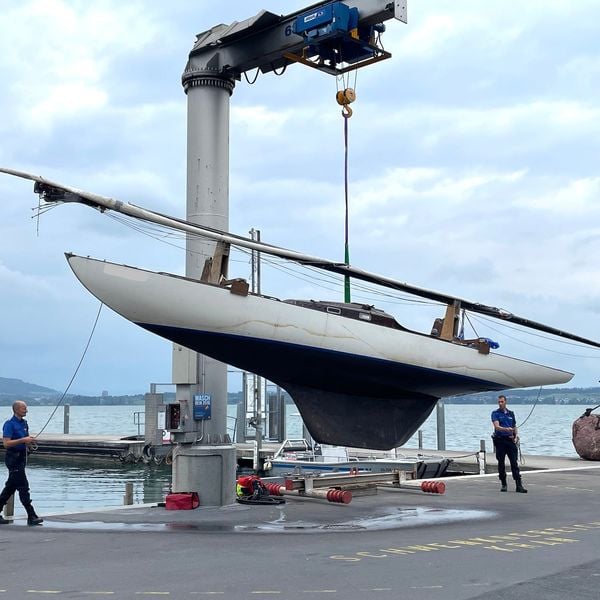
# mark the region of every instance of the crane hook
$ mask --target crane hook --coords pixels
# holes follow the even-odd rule
[[[343,90],[339,90],[336,94],[336,99],[338,104],[342,106],[342,115],[344,118],[348,118],[352,116],[353,112],[349,105],[356,100],[356,95],[354,89],[350,88],[347,88]]]

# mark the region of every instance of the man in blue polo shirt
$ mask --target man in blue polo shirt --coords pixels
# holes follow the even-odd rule
[[[6,503],[13,494],[18,491],[20,500],[27,513],[27,525],[42,525],[43,519],[38,517],[32,505],[29,490],[29,485],[25,470],[27,459],[27,448],[36,441],[29,435],[28,424],[24,417],[27,413],[27,404],[22,401],[15,401],[12,406],[14,416],[3,424],[3,443],[5,450],[5,461],[9,474],[4,488],[0,494],[0,524],[9,524],[8,520],[3,518],[1,513]]]
[[[501,483],[501,492],[507,492],[507,480],[505,464],[505,457],[508,456],[511,468],[512,475],[516,485],[516,492],[521,493],[527,493],[528,490],[523,487],[518,462],[518,449],[517,444],[519,439],[515,416],[513,412],[506,407],[506,398],[503,394],[498,397],[498,409],[492,412],[491,417],[494,429],[493,437],[496,456],[498,463],[498,472]]]

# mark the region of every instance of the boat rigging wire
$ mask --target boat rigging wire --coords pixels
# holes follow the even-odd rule
[[[172,230],[167,226],[144,222],[129,216],[118,213],[110,213],[106,216],[116,221],[131,229],[155,240],[184,251],[199,254],[194,251],[187,250],[185,246],[172,243],[164,239],[169,236],[159,235],[155,232],[162,230],[171,231],[170,236],[178,238],[183,242],[186,236],[177,230]],[[320,277],[312,279],[307,278],[295,273],[289,265],[290,263],[284,259],[268,258],[263,257],[262,260],[272,268],[286,273],[295,278],[312,283],[317,286],[327,290],[336,292],[339,291],[321,284],[315,284],[314,279],[318,279],[323,282],[339,284],[339,280],[335,274],[330,274],[315,270],[312,271],[319,273]],[[247,250],[242,247],[232,245],[239,253],[249,257],[252,251]],[[188,234],[193,237],[208,239],[200,234]],[[278,265],[278,260],[282,261]]]
[[[270,267],[286,274],[299,280],[309,282],[315,286],[330,291],[339,292],[339,288],[334,289],[317,281],[329,284],[334,284],[339,287],[344,285],[338,274],[325,271],[306,265],[299,264],[284,258],[263,256],[261,261]],[[185,245],[180,245],[167,241],[168,237],[175,238],[184,241],[187,235],[166,225],[160,225],[140,220],[125,214],[117,213],[108,213],[106,216],[129,228],[150,238],[175,248],[193,253],[197,252],[186,250]],[[353,287],[377,298],[383,298],[387,302],[393,304],[439,306],[439,302],[433,302],[399,294],[391,293],[357,281]],[[231,244],[234,249],[241,254],[249,257],[251,252],[243,247]],[[314,274],[311,278],[301,275],[301,270],[307,270]],[[205,239],[210,239],[200,233],[191,233],[190,236]],[[368,296],[358,296],[370,302],[375,300]],[[169,235],[158,235],[159,231],[169,231]],[[230,262],[246,262],[241,260],[232,259],[230,255]]]
[[[31,211],[35,211],[35,214],[30,218],[37,218],[39,223],[39,217],[47,213],[55,208],[57,208],[57,205],[48,205],[50,204],[40,205],[38,201],[38,206],[34,207],[32,207]]]
[[[0,168],[0,172],[35,181],[34,191],[48,203],[80,203],[96,209],[103,213],[107,210],[114,210],[143,220],[170,226],[192,234],[200,232],[214,240],[232,244],[242,245],[250,249],[292,260],[300,264],[314,266],[321,269],[424,298],[448,304],[460,303],[463,309],[547,333],[557,337],[565,338],[595,347],[600,348],[600,342],[593,340],[538,322],[514,314],[504,309],[475,302],[449,294],[413,285],[348,265],[265,243],[255,241],[245,237],[189,222],[184,219],[173,217],[129,203],[62,185],[28,173],[12,169]]]
[[[263,255],[263,261],[272,268],[286,273],[295,278],[329,291],[336,292],[341,284],[338,273],[323,270],[306,264],[296,263],[292,260],[275,256],[268,257]],[[505,337],[521,343],[530,347],[540,349],[555,354],[578,358],[597,358],[593,356],[568,353],[550,349],[544,346],[529,343],[517,337],[510,335],[503,330],[506,328],[543,339],[573,346],[581,347],[580,343],[570,341],[515,327],[507,323],[495,321],[493,326],[491,320],[481,315],[470,315],[465,311],[465,317],[477,337],[480,337],[472,321],[483,324],[491,330]],[[169,225],[140,220],[126,213],[108,212],[108,217],[130,228],[151,238],[184,251],[185,247],[170,242],[165,238],[177,238],[183,241],[186,235],[179,230]],[[400,303],[436,305],[441,303],[402,297],[392,293],[387,293],[360,281],[354,282],[354,288],[378,297],[392,298]],[[295,264],[312,272],[314,277],[308,278],[300,275],[295,269]],[[232,242],[233,247],[242,254],[250,255],[251,251]],[[190,233],[193,237],[210,238],[202,233]],[[159,235],[160,232],[170,232],[166,234]],[[338,286],[335,290],[330,284]],[[56,204],[49,207],[54,208]],[[365,298],[370,301],[370,297]]]
[[[36,220],[36,237],[39,237],[40,213],[41,215],[41,199],[38,195],[38,202],[36,216],[35,214]]]
[[[528,415],[518,426],[519,429],[521,429],[531,416],[533,412],[540,400],[541,392],[544,386],[540,386],[537,397]]]
[[[74,381],[86,355],[93,337],[103,306],[103,303],[101,302],[90,334],[80,359],[74,372],[66,388],[57,403],[54,409],[41,429],[34,437],[36,440],[46,428],[56,412],[66,396],[71,386]]]
[[[537,397],[529,413],[525,419],[518,425],[518,429],[521,430],[533,413],[535,409],[540,401],[541,392],[544,386],[540,386],[539,388]],[[517,437],[516,442],[515,442],[517,446],[519,463],[523,465],[525,462],[521,449],[520,437]]]
[[[557,343],[565,344],[579,348],[583,345],[563,339],[555,338],[532,332],[526,330],[518,329],[507,324],[501,323],[499,329],[487,323],[488,319],[482,318],[478,319],[472,315],[471,315],[475,321],[486,321],[485,326],[505,337],[521,343],[530,347],[540,349],[552,353],[577,358],[591,358],[596,359],[598,356],[583,355],[553,350],[545,346],[541,346],[524,341],[514,336],[512,336],[504,332],[501,328],[507,328],[518,332],[537,337]]]
[[[464,312],[464,318],[466,319],[473,330],[476,336],[476,337],[480,337],[477,331],[473,325],[471,321],[467,312],[465,310]]]
[[[315,286],[331,292],[338,292],[341,285],[338,274],[322,270],[309,265],[297,263],[287,259],[275,256],[269,257],[263,255],[262,261],[271,267],[299,280],[308,282]],[[503,329],[510,329],[514,331],[554,342],[577,347],[581,347],[580,343],[545,335],[513,326],[505,322],[492,321],[487,317],[480,315],[468,314],[465,310],[465,317],[474,332],[476,337],[480,337],[472,321],[478,322],[496,333],[530,347],[539,349],[554,354],[577,358],[598,358],[594,356],[563,352],[527,342],[517,337],[509,335]],[[144,221],[123,213],[108,212],[107,216],[126,226],[151,238],[181,250],[186,250],[184,246],[180,246],[164,239],[169,237],[184,240],[186,235],[171,226]],[[416,299],[386,292],[359,281],[354,283],[354,289],[382,298],[391,298],[400,304],[424,305],[435,306],[443,303]],[[296,265],[312,272],[313,276],[309,278],[301,275],[296,269]],[[230,244],[240,253],[249,256],[252,252],[236,244]],[[211,239],[201,233],[190,233],[195,237]],[[374,299],[367,296],[358,296],[364,300],[370,301]],[[158,235],[161,231],[169,234]],[[335,289],[330,286],[337,285]]]

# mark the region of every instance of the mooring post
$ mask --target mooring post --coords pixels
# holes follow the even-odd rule
[[[418,449],[421,450],[423,449],[423,432],[422,430],[418,430]]]
[[[478,459],[479,465],[479,474],[486,474],[486,461],[487,463],[486,454],[486,443],[484,439],[481,439],[480,442],[479,461]]]
[[[14,493],[8,500],[4,508],[4,517],[8,518],[9,517],[13,517],[14,515]]]
[[[70,421],[70,405],[66,404],[63,407],[63,431],[64,435],[69,433]]]
[[[439,399],[436,406],[437,428],[437,450],[446,450],[445,437],[445,409],[443,399]]]
[[[133,503],[133,483],[131,482],[126,482],[125,486],[124,505],[132,505]]]

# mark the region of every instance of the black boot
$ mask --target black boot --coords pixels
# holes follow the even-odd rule
[[[500,491],[503,492],[507,492],[507,484],[506,479],[502,480],[501,478],[501,487]]]
[[[37,516],[32,506],[30,505],[29,505],[25,507],[28,515],[27,522],[28,525],[31,526],[41,525],[43,523],[43,519]]]
[[[516,492],[519,493],[528,493],[528,491],[527,489],[523,487],[521,480],[517,480],[516,483]]]

